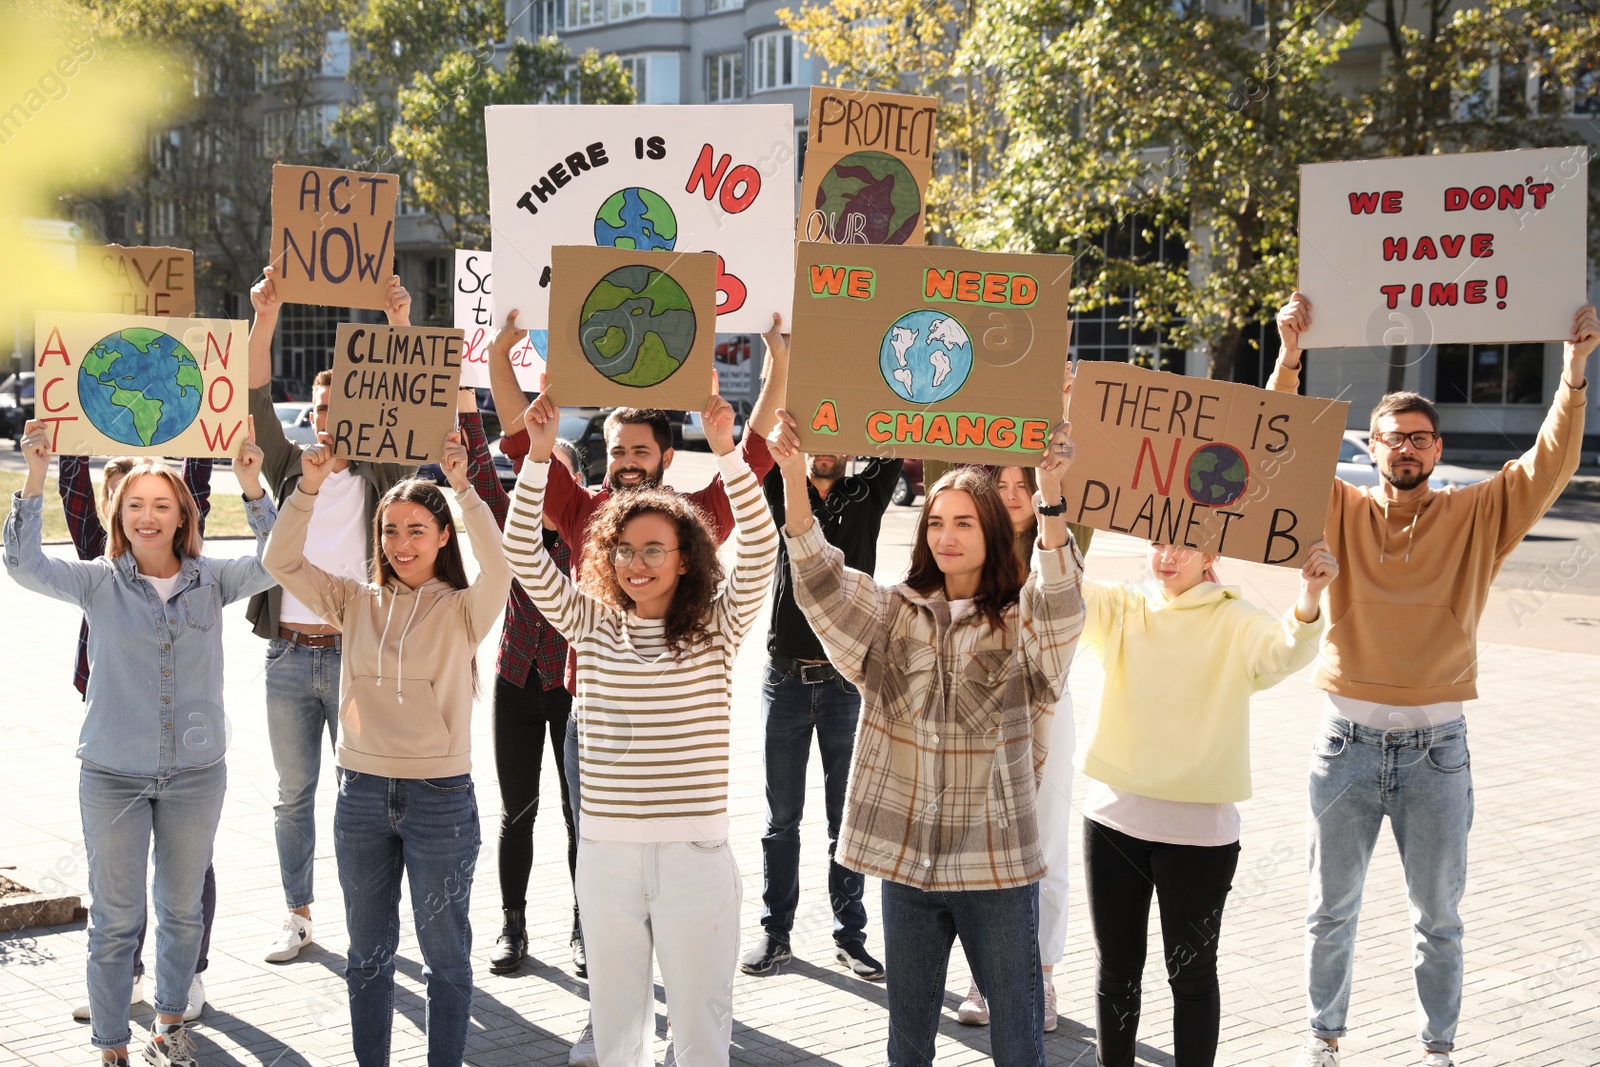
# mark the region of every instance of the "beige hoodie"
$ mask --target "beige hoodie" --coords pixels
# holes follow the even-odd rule
[[[1574,390],[1562,380],[1532,449],[1486,480],[1467,487],[1430,491],[1406,504],[1388,503],[1375,487],[1356,487],[1334,479],[1325,528],[1327,543],[1340,562],[1340,576],[1327,588],[1330,622],[1314,684],[1336,695],[1388,705],[1411,706],[1476,698],[1477,628],[1492,582],[1508,556],[1561,493],[1579,463],[1587,388]],[[1288,393],[1297,390],[1299,371],[1278,366],[1267,387]]]
[[[387,777],[411,779],[448,777],[470,772],[472,665],[477,646],[489,632],[507,602],[512,574],[501,547],[500,531],[490,511],[471,489],[458,495],[463,525],[481,571],[467,589],[457,589],[436,577],[413,590],[393,578],[384,586],[333,576],[304,561],[303,550],[314,498],[296,489],[283,506],[263,559],[266,569],[296,598],[343,633],[338,765],[348,770]]]

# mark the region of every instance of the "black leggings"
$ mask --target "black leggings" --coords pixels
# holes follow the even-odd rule
[[[1177,1067],[1210,1067],[1214,1063],[1220,1020],[1217,951],[1222,913],[1238,860],[1240,845],[1200,846],[1167,844],[1135,838],[1085,818],[1084,825],[1084,869],[1097,956],[1097,1063],[1102,1067],[1134,1067],[1151,894],[1158,895],[1168,978],[1174,1001],[1174,1056]]]
[[[502,804],[498,852],[502,907],[509,909],[524,909],[533,856],[532,832],[539,802],[540,779],[547,735],[556,767],[568,843],[567,858],[569,873],[575,875],[577,844],[567,780],[561,770],[565,734],[573,696],[559,683],[552,689],[542,690],[537,670],[530,670],[527,686],[517,686],[496,675],[493,711],[494,752]]]

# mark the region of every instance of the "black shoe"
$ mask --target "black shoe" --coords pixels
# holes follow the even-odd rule
[[[505,974],[517,970],[526,954],[528,943],[525,924],[524,908],[504,909],[505,924],[490,958],[489,970],[494,974]]]
[[[570,943],[571,958],[576,978],[587,978],[586,953],[584,943],[581,936],[574,936]]]
[[[863,941],[851,941],[838,944],[835,953],[836,961],[851,971],[855,976],[868,981],[883,979],[885,972],[881,963],[867,953]]]
[[[767,931],[760,940],[750,947],[740,959],[739,967],[744,974],[760,975],[772,972],[782,963],[792,959],[789,942]]]

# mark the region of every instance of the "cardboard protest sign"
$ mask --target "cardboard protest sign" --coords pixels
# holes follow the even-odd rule
[[[1080,361],[1069,407],[1076,453],[1063,485],[1069,522],[1256,562],[1299,567],[1322,533],[1349,403],[1275,392],[1244,385],[1149,370],[1118,362]]]
[[[59,454],[200,457],[233,456],[246,434],[248,377],[247,324],[241,321],[87,313],[39,312],[36,317],[35,342],[37,381],[36,417],[51,426],[51,449]]]
[[[388,281],[393,272],[395,218],[400,181],[395,175],[317,167],[277,164],[273,169],[270,263],[277,268],[276,292],[284,302],[382,310]]]
[[[788,317],[792,295],[789,249],[794,239],[794,111],[789,105],[645,106],[518,105],[485,108],[490,199],[497,279],[496,325],[512,307],[519,310],[519,326],[542,330],[550,321],[547,295],[552,276],[551,248],[562,245],[597,246],[641,251],[716,252],[718,331],[768,330],[774,311]]]
[[[488,388],[490,384],[488,373],[487,349],[495,334],[492,294],[492,253],[457,248],[454,281],[454,325],[465,333],[461,383],[463,387]],[[537,391],[545,366],[546,331],[529,331],[527,336],[512,346],[509,357],[523,391]],[[519,314],[519,328],[525,317]]]
[[[1313,302],[1313,326],[1300,339],[1305,348],[1563,340],[1570,335],[1574,313],[1586,302],[1587,148],[1555,148],[1328,163],[1301,166],[1299,289]]]
[[[926,191],[933,167],[937,98],[814,86],[811,91],[809,125],[802,181],[799,237],[807,242],[923,245]]]
[[[1036,465],[1061,412],[1060,391],[1068,348],[1068,297],[1072,257],[983,253],[946,248],[801,243],[797,250],[797,284],[788,401],[807,451]]]
[[[340,323],[336,339],[327,424],[335,456],[386,462],[419,463],[434,462],[441,456],[445,437],[454,428],[464,335],[460,329],[432,327],[396,327],[358,323]]]
[[[690,411],[702,410],[711,394],[717,265],[714,255],[627,251],[622,249],[563,246],[553,250],[555,271],[551,288],[548,382],[564,404],[663,408]]]
[[[95,308],[127,315],[186,318],[194,316],[195,304],[194,255],[190,249],[149,246],[127,247],[114,245],[82,245],[79,250],[79,270],[89,275]]]

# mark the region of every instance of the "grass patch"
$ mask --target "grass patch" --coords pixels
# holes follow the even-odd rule
[[[211,508],[204,531],[208,537],[253,536],[246,519],[243,501],[239,494],[233,491],[231,474],[219,479],[214,475]],[[50,475],[44,488],[43,536],[46,543],[70,542],[70,535],[60,501],[57,477]],[[25,487],[26,475],[20,472],[0,471],[0,494],[4,495],[5,509],[9,512],[11,496]],[[96,495],[99,491],[99,479],[97,474],[94,479]],[[219,481],[227,481],[227,489],[220,491]]]

